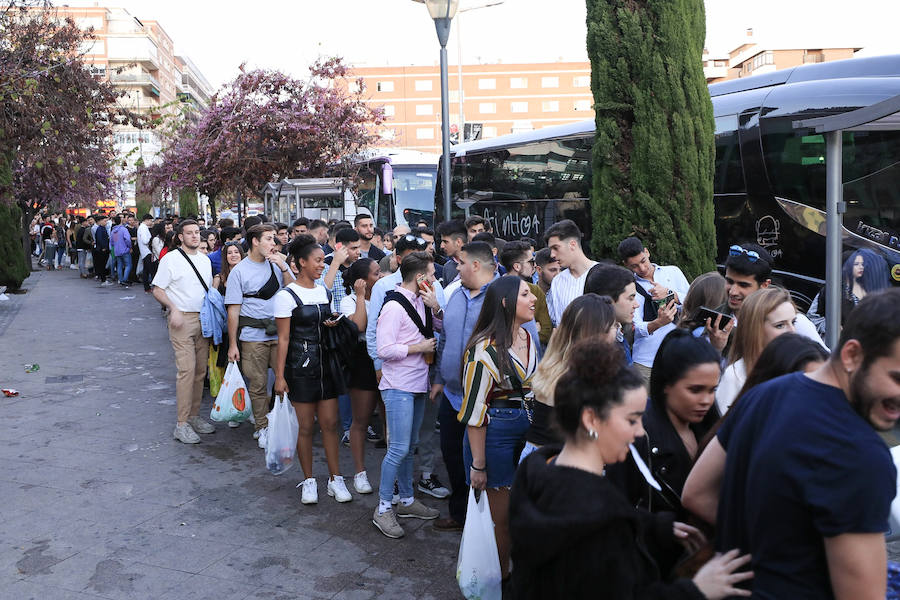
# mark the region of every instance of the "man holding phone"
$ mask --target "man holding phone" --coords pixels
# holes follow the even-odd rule
[[[353,228],[345,227],[335,232],[335,245],[333,253],[325,257],[326,265],[321,277],[316,283],[322,285],[327,289],[331,291],[333,300],[332,305],[335,312],[340,312],[341,302],[346,294],[342,275],[351,264],[360,258],[360,246],[361,240],[359,235]]]
[[[636,237],[628,237],[618,245],[618,252],[624,266],[634,273],[636,285],[638,307],[633,316],[634,334],[633,357],[634,365],[649,382],[656,353],[665,336],[676,326],[673,322],[683,299],[687,294],[689,284],[678,266],[660,266],[650,261],[650,253],[641,240]]]

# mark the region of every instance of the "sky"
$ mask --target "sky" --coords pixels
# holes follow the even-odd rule
[[[99,5],[124,8],[140,19],[157,20],[174,41],[176,54],[189,56],[215,88],[235,77],[239,65],[279,69],[297,77],[306,76],[307,66],[319,56],[337,55],[356,66],[437,64],[439,48],[435,31],[424,5],[408,0],[255,0],[248,2],[221,0],[107,0]],[[782,47],[865,47],[861,55],[900,53],[896,25],[900,20],[900,1],[883,0],[755,0],[746,3],[734,0],[706,0],[707,48],[720,55],[742,43],[750,27],[757,42],[770,41]],[[586,61],[585,0],[505,0],[502,4],[462,12],[454,19],[448,51],[451,68],[458,62],[457,29],[461,40],[463,63]],[[91,6],[99,4],[93,0],[57,0],[57,5]],[[461,10],[496,0],[460,0]]]

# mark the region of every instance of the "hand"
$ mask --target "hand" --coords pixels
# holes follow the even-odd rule
[[[436,347],[436,338],[430,338],[418,343],[408,346],[408,354],[421,353],[434,352]]]
[[[332,262],[332,266],[336,267],[343,264],[349,256],[349,252],[347,246],[342,246],[334,250]]]
[[[731,596],[750,597],[751,591],[735,588],[735,584],[753,578],[753,573],[749,571],[736,573],[735,571],[750,562],[751,556],[747,554],[739,557],[739,549],[734,549],[724,554],[719,554],[704,565],[693,578],[694,583],[709,600],[719,600]]]
[[[236,344],[230,344],[229,349],[227,354],[227,358],[229,362],[240,362],[240,352]]]
[[[658,316],[656,320],[659,326],[662,327],[670,323],[672,323],[677,312],[677,305],[674,299],[667,305],[658,309]]]
[[[676,521],[673,525],[673,533],[677,541],[683,545],[689,554],[692,554],[701,548],[707,541],[706,537],[699,529],[681,522]]]
[[[670,290],[656,283],[655,282],[649,291],[651,297],[655,300],[661,300],[665,298],[670,292]]]
[[[367,283],[365,279],[360,278],[355,281],[353,286],[354,292],[358,298],[365,298],[366,287]]]
[[[288,267],[285,260],[285,256],[277,252],[272,252],[274,253],[267,257],[267,260],[276,266],[283,271],[289,268]]]
[[[382,378],[382,369],[381,371],[380,369],[375,371],[376,376],[376,380],[379,384]]]
[[[279,377],[276,377],[275,382],[273,387],[273,391],[276,396],[286,395],[290,391],[286,382],[283,376]]]
[[[735,320],[731,318],[723,331],[719,327],[722,316],[717,316],[715,322],[708,318],[706,321],[705,331],[709,339],[711,345],[721,353],[726,346],[731,332],[734,327]]]
[[[438,311],[440,308],[436,295],[434,288],[430,288],[429,290],[425,291],[420,290],[420,297],[422,298],[425,305],[430,308],[434,311]]]
[[[323,324],[327,327],[333,327],[337,325],[341,316],[339,313],[333,313],[332,318],[324,321]]]
[[[431,385],[430,394],[429,392],[429,397],[432,402],[436,402],[442,392],[444,387],[443,384],[438,384],[436,383]]]
[[[470,477],[471,487],[477,490],[485,490],[487,486],[487,475],[486,471],[477,471],[473,469],[470,469]]]
[[[184,318],[183,313],[179,310],[173,307],[169,313],[169,324],[172,328],[176,329],[180,329],[184,324]]]

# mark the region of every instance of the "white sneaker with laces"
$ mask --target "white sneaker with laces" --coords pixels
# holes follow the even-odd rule
[[[317,482],[315,478],[308,478],[297,485],[296,487],[301,489],[301,504],[316,504],[318,501],[318,495]]]
[[[229,421],[228,423],[228,427],[231,428],[237,428],[240,426],[240,422],[233,421]]]
[[[258,444],[259,448],[264,449],[266,448],[267,440],[267,428],[264,428],[259,431]]]
[[[361,471],[354,476],[354,487],[358,494],[367,494],[372,493],[373,490],[368,480],[366,471]]]
[[[188,422],[196,433],[207,434],[215,433],[215,427],[210,423],[198,416],[189,417]]]
[[[334,497],[337,502],[343,503],[351,501],[352,497],[350,493],[347,489],[342,476],[335,476],[329,480],[327,487],[327,495]]]
[[[173,434],[174,439],[186,444],[195,444],[200,443],[201,440],[197,434],[188,423],[184,423],[180,424],[176,424]]]

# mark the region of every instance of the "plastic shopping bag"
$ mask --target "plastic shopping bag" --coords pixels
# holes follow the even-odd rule
[[[237,364],[231,361],[227,366],[223,380],[210,413],[211,420],[221,422],[233,421],[240,422],[247,420],[251,413],[252,409],[247,389]]]
[[[501,600],[501,571],[493,524],[486,493],[482,492],[476,503],[474,488],[470,488],[465,524],[461,540],[457,568],[457,580],[463,596],[468,600]]]
[[[209,387],[211,396],[217,397],[221,388],[223,382],[225,369],[217,365],[220,353],[228,350],[222,345],[220,347],[210,344],[208,358],[208,371]]]
[[[294,409],[285,395],[276,397],[274,408],[268,414],[268,426],[265,457],[267,470],[274,475],[279,475],[289,470],[297,461],[297,446],[299,426]]]

